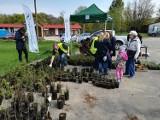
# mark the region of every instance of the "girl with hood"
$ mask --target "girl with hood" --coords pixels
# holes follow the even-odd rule
[[[118,83],[122,82],[124,68],[125,66],[125,64],[128,59],[127,53],[125,51],[126,48],[125,45],[123,45],[119,47],[119,54],[117,55],[116,64],[116,73],[117,81]]]

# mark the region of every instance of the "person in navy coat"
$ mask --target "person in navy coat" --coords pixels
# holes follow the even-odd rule
[[[22,62],[22,50],[24,52],[25,56],[26,62],[28,62],[28,52],[26,47],[26,43],[25,34],[26,31],[24,27],[20,28],[16,33],[15,36],[16,44],[16,48],[18,52],[19,57],[19,61]]]

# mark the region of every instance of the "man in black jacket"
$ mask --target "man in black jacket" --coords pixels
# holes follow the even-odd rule
[[[22,50],[24,52],[25,56],[26,62],[28,62],[28,54],[25,42],[26,42],[25,35],[26,30],[25,29],[23,26],[22,28],[21,28],[16,32],[15,36],[16,44],[16,48],[18,52],[19,56],[19,61],[22,62]]]

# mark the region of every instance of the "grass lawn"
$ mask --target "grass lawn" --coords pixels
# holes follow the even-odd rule
[[[1,75],[8,71],[8,70],[12,70],[13,69],[18,65],[20,65],[18,58],[18,53],[16,49],[16,45],[14,40],[0,40],[0,57],[1,55],[0,60],[0,75]],[[55,41],[39,41],[39,48],[40,52],[37,54],[38,53],[33,53],[29,52],[29,62],[30,62],[41,59],[48,57],[52,55],[52,46],[54,42]],[[72,48],[73,52],[77,50],[77,46],[74,42],[72,46]],[[24,54],[23,52],[22,57],[23,63],[25,63],[25,59]],[[28,47],[28,42],[27,45]]]

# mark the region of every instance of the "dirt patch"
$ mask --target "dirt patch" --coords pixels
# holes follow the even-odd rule
[[[97,99],[96,97],[88,93],[86,94],[85,95],[85,102],[89,104],[91,106],[89,107],[94,107],[96,103]]]
[[[137,116],[136,115],[128,114],[127,115],[125,118],[125,120],[139,120]]]

